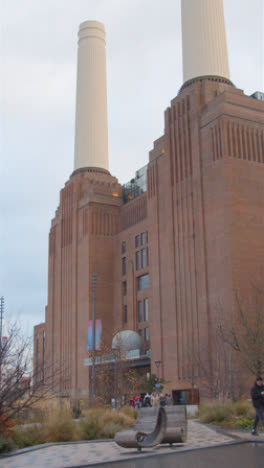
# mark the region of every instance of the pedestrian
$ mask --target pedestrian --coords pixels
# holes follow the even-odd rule
[[[144,407],[151,407],[151,401],[149,393],[147,392],[144,397]]]
[[[159,396],[158,396],[156,392],[155,392],[151,394],[151,406],[156,407],[158,407],[160,402]]]
[[[253,387],[251,389],[251,393],[252,403],[255,409],[256,413],[252,431],[252,435],[253,435],[257,436],[258,434],[256,429],[259,421],[260,420],[264,428],[264,391],[263,380],[260,376],[258,377],[257,377]]]
[[[135,409],[139,409],[141,406],[140,396],[138,393],[134,399],[134,405]]]
[[[160,397],[160,406],[164,407],[165,405],[166,407],[166,400],[163,394],[161,392]]]
[[[172,402],[170,394],[166,393],[164,398],[165,402],[165,405],[168,406],[172,404]]]

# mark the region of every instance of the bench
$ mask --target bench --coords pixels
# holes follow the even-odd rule
[[[174,443],[182,443],[186,442],[187,438],[187,411],[186,406],[165,406],[164,408],[166,415],[166,428],[164,436],[161,442],[163,445],[168,443],[171,445]]]
[[[134,428],[120,432],[115,435],[115,442],[119,445],[126,448],[136,448],[140,451],[142,448],[153,447],[159,444],[169,444],[186,442],[187,436],[187,414],[185,406],[167,406],[163,407],[141,408],[138,413],[136,423]]]
[[[166,426],[166,414],[164,408],[158,407],[152,408],[141,408],[138,412],[138,414],[135,426],[131,429],[118,432],[115,436],[115,442],[119,445],[126,448],[136,448],[141,452],[141,448],[152,447],[159,444],[162,440],[165,434]]]

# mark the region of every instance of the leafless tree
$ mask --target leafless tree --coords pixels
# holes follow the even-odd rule
[[[45,382],[41,379],[36,378],[36,370],[32,369],[32,351],[31,340],[26,338],[22,335],[18,324],[14,324],[9,327],[6,340],[2,340],[0,348],[0,434],[4,432],[9,425],[11,421],[19,415],[23,409],[32,407],[39,400],[51,395],[57,386],[60,372],[57,372],[55,378],[48,368],[45,371]]]
[[[245,366],[250,373],[256,376],[263,374],[264,370],[264,288],[257,287],[256,285],[252,285],[252,292],[251,297],[247,300],[241,298],[237,292],[236,297],[236,308],[234,318],[230,326],[225,324],[226,323],[219,325],[219,330],[223,341],[229,344],[232,350],[234,350],[240,357]]]

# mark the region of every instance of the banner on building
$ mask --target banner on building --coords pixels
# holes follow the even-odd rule
[[[102,331],[102,320],[100,319],[96,319],[95,324],[95,350],[100,350],[101,341]],[[88,351],[92,350],[93,346],[93,322],[94,321],[90,320],[88,322],[88,334],[87,349]]]

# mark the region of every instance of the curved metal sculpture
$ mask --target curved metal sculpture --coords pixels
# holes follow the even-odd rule
[[[139,410],[137,420],[134,428],[130,430],[119,432],[115,435],[115,442],[119,445],[126,448],[136,448],[140,451],[142,448],[151,447],[160,444],[163,439],[165,435],[166,429],[166,414],[164,408],[158,407],[156,408],[142,408]]]
[[[163,444],[168,443],[171,445],[174,443],[181,443],[186,442],[187,438],[187,413],[186,406],[165,406],[164,408],[166,415],[166,428],[164,436],[161,442]]]

